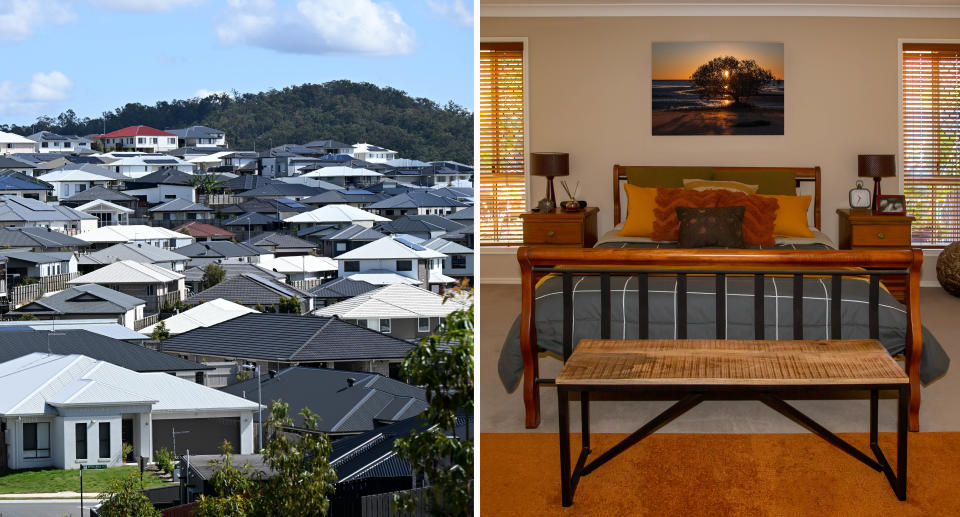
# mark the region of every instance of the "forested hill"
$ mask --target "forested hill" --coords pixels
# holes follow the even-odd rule
[[[83,135],[102,132],[105,124],[107,132],[133,125],[145,125],[160,129],[179,128],[195,125],[204,125],[225,131],[231,148],[241,150],[263,150],[286,143],[300,144],[319,139],[331,139],[350,144],[366,142],[398,151],[401,157],[427,161],[444,159],[468,163],[473,162],[473,114],[451,102],[443,107],[426,98],[413,98],[394,88],[340,80],[319,84],[307,84],[264,92],[214,96],[184,100],[162,101],[153,106],[132,103],[103,114],[102,118],[78,118],[71,109],[55,117],[39,117],[36,123],[30,126],[0,125],[0,130],[13,132],[24,136],[43,130],[64,134]]]

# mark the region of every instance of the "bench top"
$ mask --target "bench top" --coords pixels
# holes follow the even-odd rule
[[[709,385],[752,386],[885,385],[909,383],[908,376],[877,340],[691,340],[609,340],[583,339],[577,346],[556,379],[556,385],[588,386],[593,385],[647,386],[686,386]]]

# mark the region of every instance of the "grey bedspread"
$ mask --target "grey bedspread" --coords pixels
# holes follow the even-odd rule
[[[549,277],[537,290],[536,308],[538,345],[546,350],[562,354],[562,279]],[[792,289],[794,280],[789,277],[766,277],[765,282],[765,339],[793,339]],[[726,289],[727,320],[726,332],[729,339],[754,339],[754,315],[753,277],[728,277]],[[715,278],[690,276],[688,280],[688,339],[715,339]],[[574,347],[580,339],[600,337],[600,295],[599,278],[595,276],[579,276],[573,278],[574,326],[573,339]],[[632,339],[638,336],[637,299],[637,278],[615,275],[611,280],[611,338]],[[656,339],[675,339],[675,277],[650,277],[649,282],[649,337]],[[804,339],[830,339],[830,278],[804,278]],[[868,282],[857,278],[844,278],[842,286],[842,339],[868,338]],[[879,301],[880,342],[894,355],[905,349],[906,325],[906,309],[884,290]],[[512,392],[522,378],[523,362],[520,346],[518,317],[510,330],[500,354],[498,369],[503,385]],[[919,370],[920,381],[925,384],[945,374],[949,366],[949,358],[934,336],[923,328],[923,347]]]

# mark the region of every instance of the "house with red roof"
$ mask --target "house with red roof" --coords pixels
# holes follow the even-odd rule
[[[101,142],[108,149],[112,148],[118,151],[135,151],[155,153],[178,149],[178,138],[176,134],[142,125],[137,125],[124,128],[104,134],[92,137]]]
[[[175,228],[174,231],[187,234],[193,237],[198,241],[227,240],[237,238],[235,233],[224,229],[217,226],[196,221],[192,221]]]

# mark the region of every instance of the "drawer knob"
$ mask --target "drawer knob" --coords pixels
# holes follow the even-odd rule
[[[877,233],[877,238],[882,239],[886,238],[885,237],[884,233],[880,232]]]
[[[548,237],[552,237],[555,236],[555,232],[553,231],[549,231],[547,234]]]

